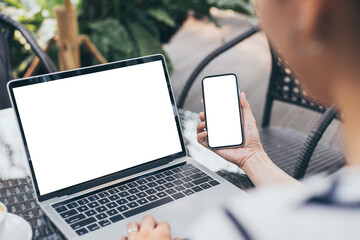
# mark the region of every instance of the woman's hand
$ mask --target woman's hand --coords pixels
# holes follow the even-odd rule
[[[122,240],[171,240],[170,224],[169,226],[169,224],[165,222],[157,223],[153,216],[148,215],[143,217],[141,224],[139,224],[136,222],[131,222],[127,225],[127,229],[128,235],[120,239]],[[176,238],[178,239],[176,240],[182,240],[180,239]]]
[[[251,108],[245,97],[245,93],[241,93],[240,97],[240,101],[242,110],[242,114],[244,125],[244,132],[245,144],[241,147],[228,148],[222,149],[212,150],[220,156],[242,168],[247,161],[256,154],[260,153],[263,154],[264,152],[261,143],[255,119],[252,113]],[[197,127],[197,139],[200,144],[207,148],[208,148],[207,139],[207,132],[203,129],[205,129],[205,117],[204,112],[200,112],[199,116],[201,121]]]

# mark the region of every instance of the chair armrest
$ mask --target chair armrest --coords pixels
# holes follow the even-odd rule
[[[184,87],[181,92],[179,98],[177,102],[177,107],[182,108],[184,104],[186,98],[190,89],[197,77],[204,68],[214,59],[221,54],[234,46],[239,43],[248,38],[259,31],[259,26],[255,25],[256,26],[253,26],[245,32],[236,37],[215,50],[205,57],[195,69],[192,73],[189,78],[186,82]]]
[[[16,29],[21,32],[24,37],[30,45],[33,50],[43,64],[45,68],[48,73],[55,72],[58,70],[52,61],[36,42],[35,40],[29,31],[21,24],[17,22],[8,16],[0,12],[0,20],[4,22],[6,24]]]
[[[304,177],[305,173],[312,155],[317,145],[323,134],[332,121],[333,119],[337,117],[337,110],[332,106],[325,111],[312,129],[310,133],[306,139],[304,144],[300,152],[300,154],[296,164],[294,172],[293,177],[297,179],[300,179]]]

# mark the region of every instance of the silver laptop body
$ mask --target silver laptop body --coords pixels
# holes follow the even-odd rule
[[[140,221],[143,216],[151,214],[159,221],[168,221],[172,227],[172,237],[190,238],[190,229],[197,217],[235,195],[245,193],[187,156],[180,126],[179,118],[165,62],[163,55],[153,55],[134,59],[11,81],[8,85],[9,94],[16,114],[28,159],[34,187],[39,205],[67,239],[119,239],[126,234],[126,224],[131,221]]]

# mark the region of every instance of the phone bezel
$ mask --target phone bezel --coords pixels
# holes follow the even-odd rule
[[[214,75],[207,76],[202,79],[202,91],[203,107],[205,115],[205,127],[207,132],[207,125],[206,106],[206,102],[204,92],[204,80],[208,78],[213,78],[232,75],[235,77],[236,84],[237,96],[240,116],[241,132],[242,138],[242,142],[243,143],[234,145],[216,146],[214,147],[210,146],[209,141],[209,135],[207,135],[207,144],[210,149],[220,149],[227,148],[242,147],[245,143],[244,132],[244,128],[242,116],[242,111],[240,101],[240,94],[238,80],[237,75],[234,73],[228,73],[224,74]]]

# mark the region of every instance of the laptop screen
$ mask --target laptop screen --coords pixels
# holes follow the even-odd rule
[[[40,194],[42,195],[66,188],[126,169],[174,154],[182,151],[182,147],[179,134],[174,116],[175,107],[171,100],[162,61],[158,60],[139,64],[55,80],[12,88],[32,166]]]

